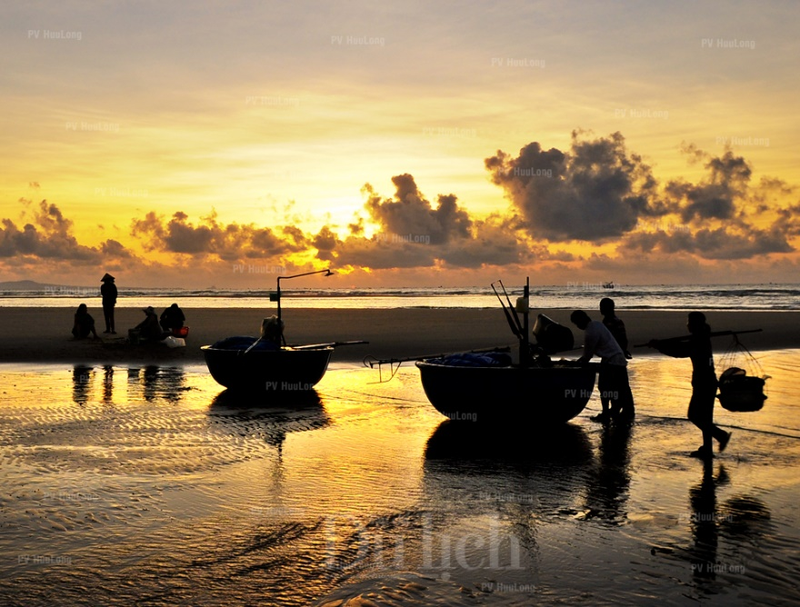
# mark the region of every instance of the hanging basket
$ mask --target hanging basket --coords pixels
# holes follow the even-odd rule
[[[767,397],[765,393],[766,381],[770,376],[764,374],[763,370],[757,360],[734,334],[733,343],[720,361],[725,369],[720,376],[718,398],[722,407],[733,412],[751,412],[761,410]]]
[[[767,397],[764,393],[765,379],[758,377],[748,376],[743,369],[736,367],[730,367],[724,371],[720,377],[718,398],[722,407],[732,412],[749,412],[761,410]]]

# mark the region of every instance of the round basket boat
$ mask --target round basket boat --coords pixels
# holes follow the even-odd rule
[[[593,392],[596,372],[595,365],[576,366],[555,364],[549,367],[492,366],[483,367],[447,365],[427,360],[415,363],[420,371],[422,384],[428,399],[437,410],[452,420],[488,423],[530,423],[538,425],[548,425],[565,423],[582,412]]]
[[[311,390],[323,378],[331,358],[334,348],[329,346],[296,348],[288,347],[271,350],[254,350],[247,352],[241,349],[230,349],[201,346],[209,372],[218,383],[228,388],[242,390],[286,393]]]

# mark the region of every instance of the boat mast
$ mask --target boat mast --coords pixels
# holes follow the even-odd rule
[[[282,279],[286,280],[310,275],[324,273],[326,277],[332,275],[333,271],[328,268],[328,269],[303,273],[289,276],[278,276],[277,281],[277,289],[276,293],[270,295],[270,301],[277,301],[277,312],[278,320],[281,321],[281,291],[280,282]]]
[[[523,315],[523,331],[520,337],[520,351],[519,358],[521,367],[529,367],[531,362],[530,355],[529,330],[529,296],[530,290],[529,281],[529,277],[526,277],[526,283],[524,287],[524,291],[522,301],[518,303],[517,307],[520,308]]]

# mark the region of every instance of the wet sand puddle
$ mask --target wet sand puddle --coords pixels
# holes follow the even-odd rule
[[[582,416],[562,429],[542,435],[512,423],[490,432],[478,425],[447,422],[427,403],[414,367],[403,368],[392,382],[377,385],[374,371],[343,365],[331,369],[312,397],[270,407],[219,388],[201,368],[7,367],[2,369],[4,405],[0,406],[0,459],[5,490],[0,498],[0,596],[7,605],[185,604],[344,605],[368,600],[377,605],[672,604],[699,600],[722,604],[795,604],[800,567],[797,463],[800,459],[800,418],[790,389],[800,355],[795,351],[764,354],[771,375],[769,401],[762,412],[736,415],[717,408],[717,422],[735,430],[729,449],[708,466],[687,457],[700,435],[684,418],[689,395],[686,361],[636,358],[630,372],[639,415],[633,428],[602,428],[587,419],[600,407],[595,396]]]

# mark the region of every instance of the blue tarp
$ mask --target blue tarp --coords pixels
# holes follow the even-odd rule
[[[511,365],[512,361],[510,354],[503,352],[489,352],[487,353],[462,353],[452,354],[441,358],[428,360],[432,363],[454,366],[477,367],[498,367]]]

